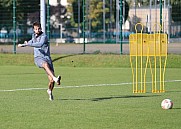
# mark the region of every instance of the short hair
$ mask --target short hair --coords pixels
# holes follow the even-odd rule
[[[38,22],[34,22],[33,25],[33,27],[36,26],[40,28],[41,28],[41,24]]]

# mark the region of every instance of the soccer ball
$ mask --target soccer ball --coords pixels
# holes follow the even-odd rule
[[[161,103],[162,110],[163,109],[172,109],[173,105],[173,102],[169,99],[164,99]]]

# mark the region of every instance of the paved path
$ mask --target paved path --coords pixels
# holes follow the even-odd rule
[[[109,53],[120,54],[120,44],[86,44],[85,47],[85,53]],[[54,45],[56,44],[51,44],[51,53],[62,54],[79,54],[84,52],[84,45],[82,44],[58,44],[58,46]],[[171,54],[181,54],[181,43],[169,43],[168,46],[168,53]],[[13,53],[13,45],[0,45],[0,53]],[[25,47],[23,48],[16,48],[16,52],[19,53],[33,53],[33,48],[29,47]],[[123,54],[129,54],[129,44],[123,44],[122,50]]]

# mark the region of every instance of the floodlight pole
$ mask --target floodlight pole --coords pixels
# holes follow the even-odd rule
[[[170,4],[170,0],[168,0],[168,42],[170,42],[170,32],[171,18],[171,12],[172,6]]]
[[[50,44],[50,7],[49,0],[48,0],[47,7],[47,31],[48,41]]]
[[[45,0],[40,0],[40,18],[42,30],[44,32],[46,32],[46,28],[45,19],[45,13],[46,15],[45,10]]]

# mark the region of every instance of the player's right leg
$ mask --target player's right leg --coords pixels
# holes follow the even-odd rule
[[[55,77],[54,73],[50,68],[49,64],[46,62],[45,61],[42,65],[42,66],[50,77],[58,84],[56,85],[60,85],[61,76]]]
[[[35,58],[35,64],[40,68],[44,68],[44,69],[49,76],[53,78],[53,80],[58,84],[56,85],[60,85],[61,76],[60,78],[60,76],[56,77],[55,77],[54,73],[53,64],[48,60],[41,58]]]

